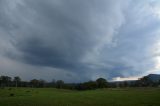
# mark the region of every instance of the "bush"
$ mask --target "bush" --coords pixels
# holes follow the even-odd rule
[[[25,92],[32,92],[28,90],[28,91]]]
[[[13,93],[11,93],[10,96],[11,97],[15,96],[15,94]]]
[[[12,90],[12,88],[8,88],[8,90]]]

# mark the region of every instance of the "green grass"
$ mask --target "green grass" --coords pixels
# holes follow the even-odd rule
[[[49,88],[34,88],[36,89],[30,88],[12,88],[12,91],[7,88],[4,89],[0,89],[0,106],[160,106],[160,89],[158,88],[139,88],[113,89],[102,89],[86,91],[77,91],[65,90],[61,90]],[[15,96],[10,96],[11,93],[15,94],[13,95]]]

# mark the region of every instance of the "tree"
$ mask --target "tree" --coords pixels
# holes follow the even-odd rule
[[[153,84],[153,83],[149,78],[148,76],[144,76],[144,77],[139,79],[139,80],[141,84],[141,85],[146,87],[147,86],[152,86]]]
[[[55,87],[56,83],[56,80],[54,79],[52,79],[51,84],[52,87]]]
[[[46,81],[42,79],[40,79],[39,82],[39,87],[45,87],[46,83]]]
[[[64,84],[64,81],[62,80],[57,80],[56,83],[56,87],[60,89],[63,88]]]
[[[88,89],[92,90],[90,89],[96,89],[97,87],[97,83],[94,81],[89,81],[82,84],[84,90]]]
[[[21,78],[18,76],[14,77],[14,80],[13,80],[15,83],[15,87],[18,87],[18,85],[21,81]]]
[[[30,82],[33,88],[34,87],[39,87],[39,80],[35,79],[31,80]]]
[[[96,80],[98,88],[103,88],[107,87],[107,83],[108,84],[106,79],[102,78],[99,78]]]
[[[128,87],[129,85],[127,81],[124,81],[124,87]]]
[[[1,87],[9,86],[9,85],[11,82],[11,77],[6,76],[2,76],[0,77]]]

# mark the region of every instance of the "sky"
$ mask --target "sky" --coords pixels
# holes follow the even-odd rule
[[[144,75],[151,74],[160,74],[160,0],[0,0],[0,75],[19,76],[24,80],[30,80],[34,78],[50,81],[53,79],[59,80],[60,79],[66,82],[81,82],[90,80],[94,80],[100,77],[106,78],[108,80],[136,79]]]

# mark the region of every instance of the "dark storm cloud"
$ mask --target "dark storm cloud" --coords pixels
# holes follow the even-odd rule
[[[104,77],[110,79],[114,77],[127,77],[131,76],[142,75],[151,71],[153,72],[158,70],[155,67],[158,61],[152,56],[156,54],[153,49],[157,48],[160,20],[160,15],[157,11],[158,7],[158,2],[156,1],[121,0],[117,1],[111,0],[54,0],[34,0],[0,0],[0,44],[1,54],[0,58],[10,62],[7,64],[15,64],[15,67],[21,67],[17,70],[24,70],[20,72],[15,70],[14,72],[24,74],[26,69],[31,70],[27,73],[34,73],[35,76],[44,76],[43,69],[45,73],[52,73],[59,78],[64,79],[67,81],[72,81],[79,76],[79,78],[75,81],[80,81],[90,79],[94,79],[98,77]],[[9,70],[11,67],[5,68],[4,65],[2,70]],[[40,72],[33,70],[41,70]],[[24,64],[20,66],[17,64]],[[9,73],[11,72],[5,71]]]
[[[110,10],[111,1],[106,2],[106,1],[101,2],[93,1],[92,2],[88,1],[84,2],[85,1],[75,1],[71,0],[71,1],[44,1],[39,1],[38,3],[35,1],[25,1],[25,8],[29,8],[35,12],[34,20],[31,26],[27,24],[23,20],[24,26],[21,28],[25,27],[27,29],[23,30],[27,33],[21,32],[19,36],[25,36],[20,39],[16,40],[15,45],[16,49],[22,52],[22,59],[28,63],[32,64],[41,65],[51,66],[63,68],[70,67],[72,68],[78,65],[81,65],[80,60],[84,56],[86,52],[90,51],[98,42],[96,41],[103,38],[99,38],[99,36],[103,36],[104,31],[100,29],[98,23],[103,21],[106,22],[106,20],[100,21],[101,17],[98,17],[102,15],[107,11],[111,12],[106,9],[109,8]],[[102,3],[106,3],[105,6],[99,6],[104,4]],[[98,16],[94,15],[96,11]],[[24,11],[18,10],[20,13]],[[109,20],[108,22],[103,24],[108,24]],[[111,20],[110,17],[107,19]],[[107,36],[112,36],[111,34]],[[106,26],[109,27],[111,26]],[[111,32],[113,31],[108,31]]]

